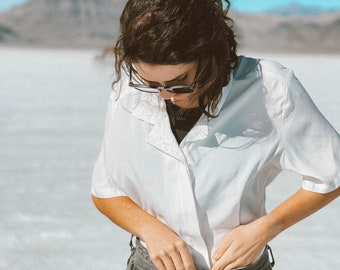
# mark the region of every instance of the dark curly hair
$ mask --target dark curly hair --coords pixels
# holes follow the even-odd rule
[[[221,96],[222,88],[229,82],[231,71],[237,64],[238,58],[236,54],[237,43],[232,28],[232,21],[227,15],[230,3],[226,0],[227,8],[223,9],[221,0],[128,0],[120,19],[120,35],[114,49],[116,64],[117,82],[120,78],[122,68],[127,69],[133,62],[140,61],[153,64],[168,65],[199,61],[199,68],[197,82],[199,88],[196,92],[199,99],[199,105],[204,113],[211,117],[215,117],[209,113],[215,110]]]

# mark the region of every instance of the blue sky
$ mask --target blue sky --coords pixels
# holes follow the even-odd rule
[[[258,12],[272,9],[277,7],[294,3],[298,3],[307,6],[315,7],[319,7],[327,9],[340,9],[340,0],[271,0],[231,0],[232,8],[239,11],[248,12]],[[0,0],[0,11],[3,11],[15,5],[27,2],[28,0]]]
[[[271,0],[230,0],[231,4],[231,8],[239,11],[248,12],[259,12],[273,9],[277,7],[293,4],[300,4],[304,6],[311,7],[319,7],[325,9],[340,9],[340,0]]]
[[[11,7],[16,5],[19,4],[26,2],[28,1],[26,0],[0,0],[0,11],[3,11],[10,8]]]

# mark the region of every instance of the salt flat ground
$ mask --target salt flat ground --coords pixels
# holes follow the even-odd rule
[[[111,223],[94,208],[90,199],[91,174],[100,146],[103,133],[106,104],[110,92],[113,70],[108,62],[102,63],[95,60],[96,51],[40,50],[0,48],[0,269],[23,270],[50,270],[69,269],[92,270],[109,269],[118,270],[125,269],[125,263],[129,253],[128,241],[129,235]],[[336,200],[316,214],[284,232],[271,242],[278,270],[301,270],[340,269],[340,210],[340,200]],[[339,132],[340,128],[340,78],[339,74],[340,56],[330,55],[252,55],[274,59],[293,69],[310,94],[321,111]],[[292,173],[284,173],[268,188],[268,210],[272,209],[300,187],[300,178]]]

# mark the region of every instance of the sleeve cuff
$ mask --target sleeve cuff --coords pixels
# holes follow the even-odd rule
[[[323,194],[331,192],[338,188],[335,183],[336,182],[324,183],[318,183],[307,180],[304,180],[302,186],[303,189],[309,191]]]
[[[122,196],[126,196],[127,195],[123,192],[119,190],[111,188],[103,187],[102,188],[98,187],[92,186],[91,192],[95,197],[102,198],[109,198]]]

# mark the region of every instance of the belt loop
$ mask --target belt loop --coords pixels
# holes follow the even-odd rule
[[[272,251],[271,247],[268,245],[267,246],[267,250],[270,256],[271,260],[270,265],[271,263],[272,268],[275,264],[275,261]]]
[[[133,244],[133,240],[135,236],[133,235],[131,235],[130,244],[129,242],[130,248],[131,252],[132,251],[136,248],[135,247]]]

